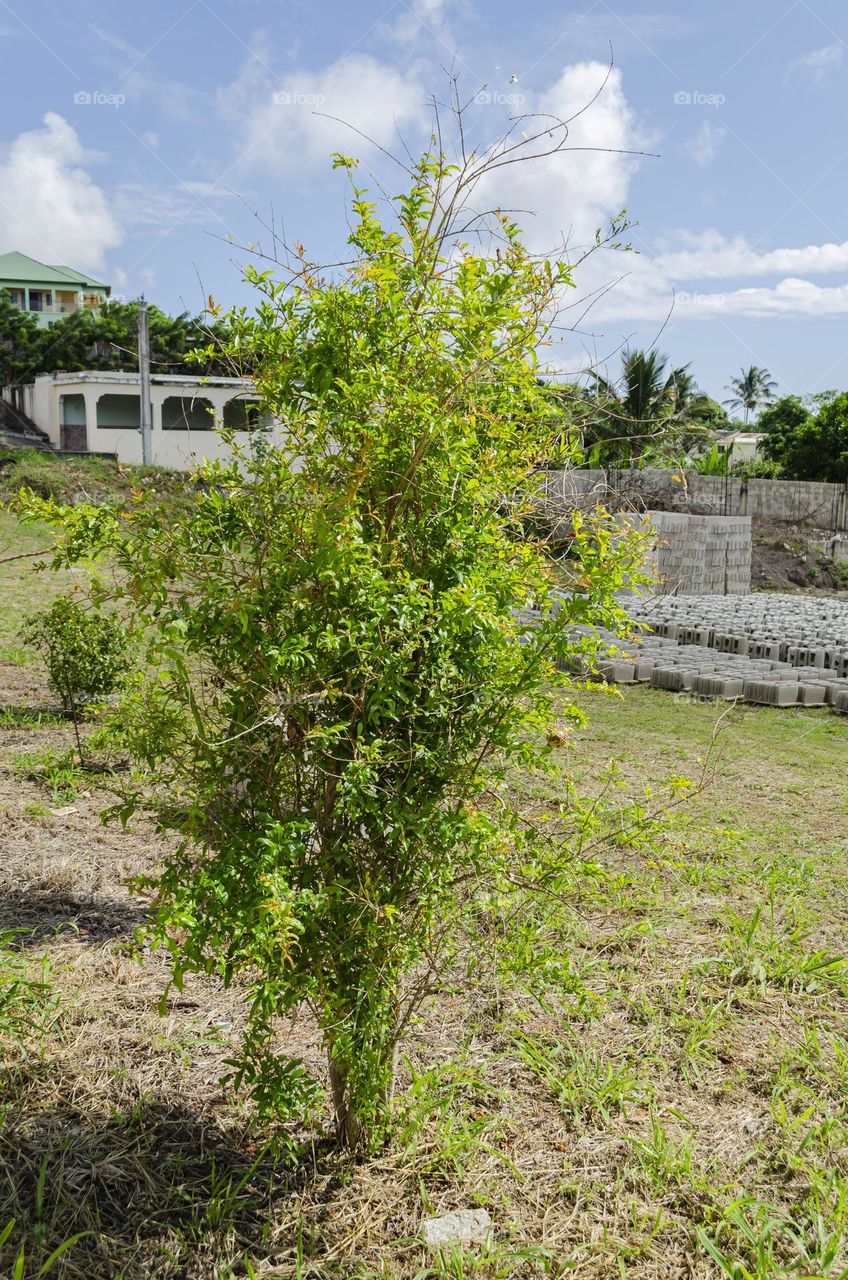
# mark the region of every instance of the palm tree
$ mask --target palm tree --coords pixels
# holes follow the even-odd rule
[[[622,375],[618,386],[599,375],[594,375],[594,386],[603,410],[602,420],[595,423],[592,433],[598,443],[605,442],[607,451],[633,463],[639,460],[649,443],[667,439],[669,432],[676,429],[689,408],[700,394],[687,365],[668,370],[668,357],[656,351],[632,350],[622,354]]]
[[[767,403],[773,399],[777,383],[772,379],[768,370],[756,366],[752,366],[746,370],[742,367],[739,377],[732,378],[727,389],[733,391],[733,396],[724,402],[729,407],[743,410],[743,420],[747,426],[749,414],[757,409],[759,405]]]
[[[703,394],[700,390],[694,377],[689,371],[690,366],[686,365],[673,370],[669,378],[669,393],[676,415],[688,411],[691,407]]]

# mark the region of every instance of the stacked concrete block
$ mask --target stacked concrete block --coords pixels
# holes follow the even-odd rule
[[[636,633],[625,638],[581,625],[572,629],[576,648],[567,668],[579,676],[621,684],[642,682],[686,697],[743,701],[778,707],[826,707],[848,715],[848,602],[836,599],[778,595],[641,597],[631,594],[620,597]],[[567,597],[563,597],[562,608],[568,608]],[[532,612],[521,616],[532,622]]]
[[[826,701],[826,688],[822,684],[805,682],[799,682],[799,695],[798,700],[802,705],[811,706],[823,706]]]
[[[630,593],[619,598],[635,632],[621,637],[604,630],[576,624],[570,629],[574,649],[563,667],[577,676],[619,684],[643,682],[685,697],[744,701],[777,707],[826,707],[848,716],[848,601],[832,598],[770,594],[645,597]],[[525,609],[515,614],[528,632],[540,617],[533,609]],[[568,596],[564,593],[559,607],[568,612]]]
[[[744,594],[750,592],[752,552],[751,521],[747,519],[652,510],[643,516],[623,514],[616,517],[622,525],[649,525],[653,533],[651,549],[646,553],[644,568],[652,576],[657,592],[685,594]]]
[[[792,706],[797,705],[799,698],[799,684],[773,680],[745,680],[743,698],[750,702],[781,706]]]
[[[705,675],[696,676],[693,682],[693,692],[708,698],[734,699],[743,697],[745,681],[740,677],[723,676],[716,673]]]
[[[678,667],[669,664],[661,666],[654,666],[650,676],[650,682],[653,687],[676,692],[691,689],[695,679],[695,673],[690,670],[684,670]]]
[[[636,665],[632,662],[617,660],[619,661],[601,661],[596,665],[595,673],[609,683],[636,683]]]

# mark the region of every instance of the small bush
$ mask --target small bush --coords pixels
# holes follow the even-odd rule
[[[41,784],[48,790],[53,804],[62,805],[71,803],[80,791],[91,782],[92,765],[87,762],[88,767],[84,770],[80,765],[81,756],[72,748],[60,751],[47,750],[17,753],[12,758],[12,769],[16,776]]]
[[[38,651],[46,667],[50,686],[60,698],[64,708],[75,713],[88,702],[112,693],[129,667],[127,656],[127,635],[117,620],[95,611],[68,597],[60,597],[48,608],[29,617],[22,631],[24,640]]]

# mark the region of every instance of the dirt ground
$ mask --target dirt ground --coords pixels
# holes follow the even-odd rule
[[[9,713],[0,732],[3,857],[0,863],[0,927],[25,930],[15,944],[37,972],[44,955],[59,1006],[46,1031],[3,1051],[0,1126],[0,1225],[14,1217],[6,1265],[23,1245],[32,1272],[62,1241],[73,1240],[49,1273],[70,1280],[218,1280],[222,1277],[634,1277],[640,1280],[720,1277],[743,1261],[752,1276],[845,1275],[848,1184],[848,983],[842,961],[848,936],[847,725],[826,713],[739,711],[726,716],[717,771],[705,793],[681,808],[640,852],[605,844],[565,910],[537,923],[567,962],[562,986],[543,1002],[486,977],[444,986],[404,1045],[401,1112],[396,1143],[370,1161],[349,1161],[334,1150],[325,1125],[293,1136],[303,1142],[297,1159],[278,1157],[251,1122],[249,1105],[218,1084],[242,1020],[239,992],[195,979],[159,1012],[168,969],[159,955],[137,962],[127,946],[146,905],[127,891],[126,877],[155,867],[163,849],[150,829],[101,826],[98,815],[109,796],[94,784],[67,789],[61,778],[27,777],[26,760],[71,745],[72,729],[60,720],[37,720],[52,701],[35,668],[6,663],[0,667],[0,708],[40,708],[30,717]],[[579,787],[598,795],[609,761],[619,770],[611,791],[629,801],[666,777],[698,774],[711,750],[717,711],[638,688],[624,696],[582,693],[589,725],[569,735],[562,754]],[[452,1259],[428,1259],[419,1237],[422,1216],[468,1206],[486,1206],[495,1221],[495,1245]],[[306,1020],[281,1028],[280,1051],[302,1057],[319,1076],[323,1068],[314,1029]],[[529,804],[548,803],[547,783],[527,782]],[[816,1270],[834,1240],[831,1270]]]
[[[824,553],[824,545],[829,534],[799,526],[756,520],[752,522],[753,542],[752,571],[752,586],[754,590],[789,592],[801,589],[830,594],[840,594],[848,591],[848,565],[839,565]]]
[[[561,759],[580,793],[597,799],[607,832],[567,901],[525,925],[562,963],[544,1001],[486,967],[445,984],[404,1043],[397,1139],[374,1159],[351,1162],[332,1146],[327,1111],[314,1128],[289,1131],[295,1155],[277,1153],[252,1118],[249,1102],[219,1084],[244,1021],[240,990],[196,978],[162,1002],[169,971],[162,955],[134,956],[130,943],[147,904],[128,890],[127,879],[157,867],[164,846],[142,822],[126,831],[98,820],[110,797],[96,776],[80,780],[43,767],[45,751],[60,760],[74,739],[18,636],[20,617],[60,589],[28,559],[7,565],[0,581],[0,931],[33,978],[45,976],[56,1001],[43,1025],[16,1043],[3,1038],[0,998],[0,1225],[15,1222],[0,1252],[0,1274],[24,1251],[26,1278],[65,1243],[48,1274],[62,1280],[225,1280],[229,1277],[497,1280],[542,1276],[652,1280],[848,1276],[848,729],[848,722],[826,712],[740,708],[728,712],[647,689],[579,693],[588,725],[563,734]],[[756,526],[754,586],[782,590],[835,589],[838,577],[808,531]],[[496,1224],[492,1247],[437,1260],[420,1245],[421,1219],[427,1215],[480,1205]],[[617,816],[657,805],[668,778],[698,777],[711,759],[709,786],[670,814],[643,847],[626,850],[615,834]],[[280,1027],[279,1052],[302,1058],[320,1080],[325,1071],[314,1027],[305,1018]],[[0,544],[14,550],[46,548],[51,537],[1,514]],[[562,798],[536,778],[518,782],[531,809]],[[64,489],[114,485],[112,470],[62,476]]]

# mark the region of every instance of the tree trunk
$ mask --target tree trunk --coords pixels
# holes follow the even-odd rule
[[[345,1074],[330,1051],[328,1061],[335,1116],[337,1137],[340,1145],[349,1150],[355,1150],[366,1145],[366,1130],[354,1108],[350,1096]]]
[[[328,1050],[328,1063],[335,1118],[337,1137],[340,1145],[349,1151],[368,1150],[381,1126],[381,1120],[387,1120],[393,1097],[399,1047],[396,1043],[391,1047],[385,1063],[386,1083],[368,1122],[363,1121],[351,1092],[347,1072],[333,1055],[332,1046]]]

